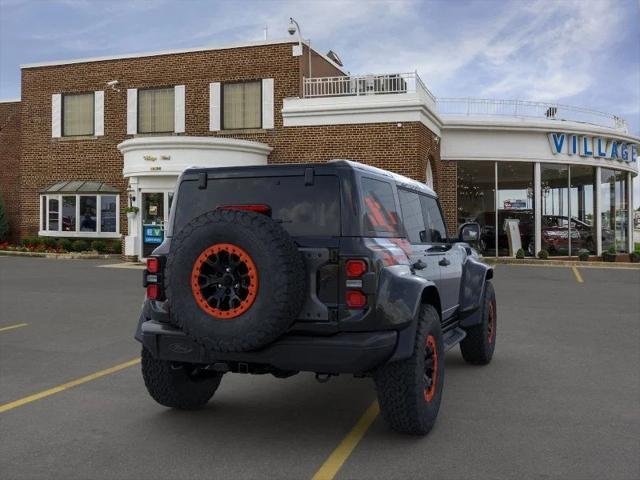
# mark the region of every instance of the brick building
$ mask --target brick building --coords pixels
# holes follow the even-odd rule
[[[147,226],[160,227],[167,221],[176,176],[190,165],[217,166],[293,162],[324,162],[333,158],[348,158],[396,172],[431,184],[440,196],[451,235],[462,222],[472,220],[483,224],[485,254],[504,255],[505,219],[520,220],[522,246],[534,252],[546,245],[544,219],[577,216],[591,233],[592,243],[566,241],[566,249],[586,247],[599,254],[611,240],[621,252],[630,248],[631,179],[637,172],[637,138],[629,135],[622,120],[602,114],[588,119],[570,117],[582,111],[522,101],[512,113],[509,103],[435,98],[415,73],[351,76],[329,57],[299,45],[293,39],[215,48],[195,49],[23,65],[20,102],[0,102],[0,187],[11,222],[14,240],[34,235],[75,238],[124,238],[126,255],[145,257],[158,239],[147,234]],[[563,171],[572,165],[589,166],[590,171],[575,171],[581,185],[563,185]],[[571,152],[567,146],[574,139],[589,138],[590,149]],[[611,184],[611,196],[597,194],[602,183]],[[549,135],[565,139],[555,152]],[[139,207],[138,214],[125,215],[125,207]],[[592,151],[605,141],[600,153]],[[561,164],[557,173],[550,166]],[[613,232],[602,226],[611,223]],[[570,239],[572,226],[566,226]]]

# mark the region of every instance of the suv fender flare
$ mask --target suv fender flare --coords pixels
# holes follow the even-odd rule
[[[405,304],[410,305],[410,321],[408,325],[402,329],[398,331],[398,337],[395,350],[388,362],[392,362],[402,360],[408,358],[412,355],[414,348],[416,330],[422,304],[430,304],[434,306],[441,317],[441,309],[440,296],[435,283],[422,277],[411,274],[403,275],[398,281],[404,294],[404,300]]]
[[[460,287],[460,306],[458,312],[460,328],[468,328],[482,323],[482,309],[480,308],[483,302],[485,292],[486,282],[493,278],[493,268],[490,266],[479,261],[473,257],[467,257],[464,264]]]

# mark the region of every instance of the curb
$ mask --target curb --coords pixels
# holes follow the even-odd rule
[[[120,259],[123,257],[119,254],[78,253],[58,253],[36,252],[24,252],[14,251],[0,250],[0,256],[34,257],[56,259],[68,259],[66,260],[75,259]]]
[[[555,260],[541,260],[525,259],[503,258],[486,257],[481,259],[485,264],[496,265],[503,264],[512,265],[535,266],[541,267],[543,266],[558,267],[563,266],[572,267],[597,268],[640,269],[640,263],[620,262],[589,261]]]

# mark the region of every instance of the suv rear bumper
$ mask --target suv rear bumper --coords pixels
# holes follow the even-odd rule
[[[135,337],[157,358],[168,361],[208,364],[223,362],[237,362],[255,365],[262,365],[285,371],[306,371],[322,373],[365,373],[387,362],[393,355],[398,341],[398,332],[392,330],[375,332],[339,333],[329,336],[314,336],[287,334],[260,350],[245,352],[219,353],[204,348],[188,337],[183,331],[168,324],[143,318]]]

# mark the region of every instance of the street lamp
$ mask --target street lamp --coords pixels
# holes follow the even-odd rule
[[[297,55],[294,52],[294,56],[300,56],[303,54],[303,49],[301,31],[300,27],[297,21],[290,16],[290,22],[288,28],[288,33],[292,36],[298,33],[298,51]],[[307,42],[308,50],[308,76],[312,78],[311,56],[310,42],[310,38]]]

